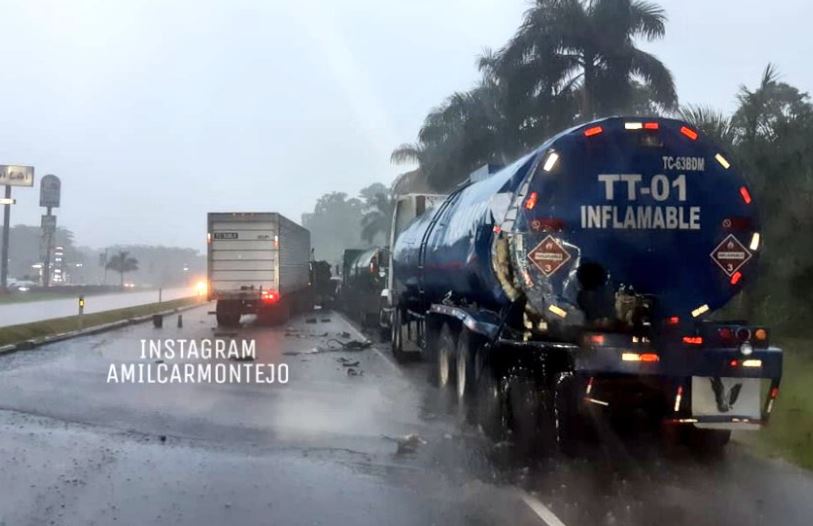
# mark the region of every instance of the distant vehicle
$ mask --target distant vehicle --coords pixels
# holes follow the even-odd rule
[[[261,321],[281,323],[287,320],[292,312],[311,310],[313,303],[310,286],[310,231],[277,213],[208,213],[207,237],[208,299],[216,301],[216,314],[218,325],[229,327],[238,326],[242,314],[256,314]]]
[[[378,327],[381,291],[386,287],[386,271],[389,261],[388,249],[379,247],[367,249],[346,249],[343,255],[342,278],[340,290],[340,297],[342,309],[366,327]]]
[[[8,281],[8,290],[12,291],[23,292],[29,292],[31,289],[39,286],[39,283],[29,280],[20,280],[9,278]]]
[[[662,118],[608,118],[566,130],[501,171],[461,187],[430,212],[419,216],[395,238],[392,253],[392,352],[400,361],[417,352],[431,360],[437,385],[455,389],[459,403],[473,409],[482,427],[497,436],[510,429],[515,442],[572,448],[599,416],[622,422],[644,418],[655,424],[671,426],[692,446],[705,450],[723,449],[733,429],[753,429],[767,423],[779,390],[784,353],[771,345],[768,328],[742,320],[721,321],[708,318],[756,278],[762,243],[756,204],[748,186],[724,152],[685,122]]]
[[[330,263],[326,261],[311,261],[310,268],[310,279],[313,298],[314,302],[323,308],[328,308],[332,307],[335,301],[337,293],[339,281],[332,276]]]

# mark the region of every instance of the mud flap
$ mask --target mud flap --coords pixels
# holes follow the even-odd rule
[[[695,376],[692,380],[692,416],[700,421],[694,425],[699,428],[712,429],[741,429],[751,427],[759,427],[758,424],[750,424],[740,421],[745,419],[755,422],[759,421],[761,417],[761,378],[699,377]],[[719,420],[720,417],[736,419],[732,422],[703,422],[704,418]]]

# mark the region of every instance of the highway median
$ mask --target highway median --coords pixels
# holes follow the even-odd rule
[[[153,303],[94,313],[63,317],[23,324],[9,326],[0,328],[0,353],[22,350],[84,334],[98,332],[148,320],[154,314],[170,314],[188,308],[203,304],[203,300],[197,296],[158,303]]]

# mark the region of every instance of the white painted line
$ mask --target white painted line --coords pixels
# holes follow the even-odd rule
[[[566,526],[553,512],[534,496],[523,490],[518,490],[521,498],[538,517],[548,526]]]
[[[372,350],[381,358],[396,372],[400,375],[404,374],[403,370],[386,355],[373,345]],[[356,337],[363,341],[368,339],[365,335],[358,330],[353,323],[349,320],[341,313],[334,310],[332,312],[343,320],[350,328],[351,332],[355,333]]]

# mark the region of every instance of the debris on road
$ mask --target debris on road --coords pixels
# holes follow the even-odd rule
[[[425,445],[429,443],[416,434],[409,434],[399,438],[384,436],[383,438],[396,442],[397,446],[396,454],[404,454],[413,453],[417,450],[419,446]]]
[[[340,363],[345,367],[355,367],[359,366],[360,362],[358,361],[352,361],[347,358],[343,357],[341,357],[336,360]]]
[[[306,318],[305,323],[312,324],[313,324],[317,323],[317,319],[314,317],[312,318]]]
[[[350,366],[347,370],[347,375],[350,376],[363,376],[363,374],[364,374],[362,370],[358,370]]]

